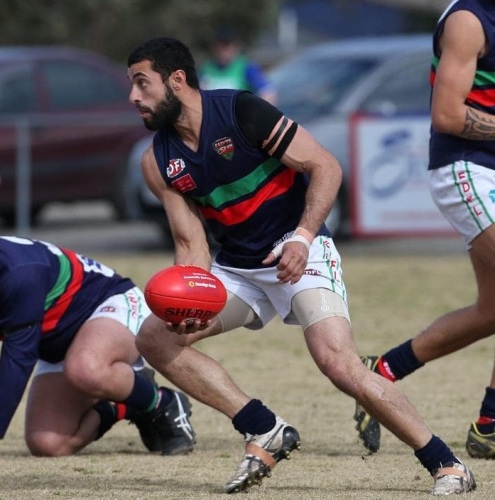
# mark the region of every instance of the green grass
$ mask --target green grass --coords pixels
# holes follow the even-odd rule
[[[281,463],[261,488],[256,488],[246,496],[251,499],[388,499],[392,500],[427,499],[432,480],[409,449],[386,430],[382,432],[382,448],[377,455],[367,456],[358,441],[352,418],[354,403],[331,385],[318,371],[309,356],[298,328],[284,326],[278,319],[263,330],[255,333],[244,329],[200,342],[198,347],[222,362],[237,383],[249,394],[260,399],[300,430],[303,450],[294,453],[291,461]],[[108,499],[131,500],[218,498],[224,496],[223,487],[242,455],[243,441],[226,417],[197,402],[193,402],[193,421],[198,437],[197,449],[187,457],[163,457],[146,453],[134,426],[119,422],[104,438],[88,447],[76,456],[56,459],[30,458],[23,441],[23,406],[17,413],[6,437],[0,444],[0,500],[63,499]],[[413,336],[441,313],[471,303],[477,294],[469,262],[465,256],[430,257],[426,256],[346,256],[343,251],[343,264],[356,343],[361,353],[378,353]],[[479,489],[469,496],[474,500],[495,498],[494,462],[472,460],[466,456],[464,443],[469,422],[477,417],[484,390],[489,381],[493,362],[493,339],[487,339],[464,350],[432,363],[400,384],[434,432],[444,438],[457,454],[468,462],[477,477]],[[134,256],[93,255],[143,286],[150,275],[171,263],[170,256],[143,254]]]

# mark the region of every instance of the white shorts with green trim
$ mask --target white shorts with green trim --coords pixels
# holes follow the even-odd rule
[[[134,287],[124,293],[112,296],[100,304],[86,321],[96,318],[105,317],[113,319],[123,325],[136,336],[143,322],[151,313],[151,312],[145,301],[144,295],[138,287]],[[59,373],[63,372],[63,361],[58,363],[50,363],[39,359],[34,371],[33,376],[37,376],[48,373]],[[144,360],[140,356],[137,361],[132,365],[134,370],[138,371],[144,367]]]
[[[441,212],[456,231],[463,237],[468,249],[470,249],[472,240],[495,222],[495,170],[491,169],[466,161],[458,161],[453,164],[429,171],[429,179],[431,196]]]
[[[322,311],[324,316],[342,316],[348,318],[346,290],[342,274],[341,259],[332,239],[324,236],[316,236],[310,248],[308,262],[305,273],[297,284],[279,283],[276,276],[278,272],[275,266],[255,269],[242,269],[223,266],[213,262],[212,272],[221,279],[228,291],[240,299],[252,309],[257,317],[248,323],[239,318],[240,324],[236,324],[235,318],[226,322],[231,327],[242,326],[255,330],[263,327],[278,314],[286,324],[297,325],[301,323],[294,314],[292,301],[295,295],[302,291],[324,289],[336,295],[335,300],[330,300],[324,295],[311,295],[320,298],[312,305],[315,309],[320,308],[304,320],[308,324],[312,323],[311,318],[322,318]],[[236,313],[228,311],[227,315],[231,316]],[[307,304],[303,303],[305,309]]]

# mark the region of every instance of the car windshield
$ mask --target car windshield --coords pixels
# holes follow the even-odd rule
[[[288,116],[300,122],[305,122],[326,114],[333,112],[335,107],[343,97],[346,92],[377,65],[379,60],[370,58],[334,58],[318,59],[311,59],[292,61],[277,68],[271,73],[271,78],[277,90],[278,97],[277,106]]]

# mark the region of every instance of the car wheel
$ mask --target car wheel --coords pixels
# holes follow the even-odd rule
[[[167,220],[163,221],[159,221],[160,228],[163,235],[163,240],[166,247],[173,250],[174,248],[174,243],[170,228]],[[208,244],[211,250],[215,251],[219,246],[218,244],[211,234],[205,226],[205,230]]]
[[[15,227],[15,223],[16,217],[15,212],[11,211],[7,211],[9,212],[3,212],[0,217],[2,221],[4,227],[11,229]]]
[[[112,203],[114,207],[119,221],[136,220],[142,218],[142,212],[139,201],[139,195],[134,173],[131,170],[129,166],[124,170],[125,174],[118,177],[115,182],[116,189],[113,196]]]
[[[163,238],[163,242],[166,249],[171,250],[175,249],[174,248],[174,242],[171,233],[170,228],[167,221],[163,222],[159,222],[159,224]]]
[[[330,232],[333,238],[339,237],[342,231],[343,221],[343,203],[341,197],[342,196],[338,196],[328,216],[325,221],[325,225]]]
[[[349,213],[348,199],[346,187],[342,185],[337,198],[325,222],[326,227],[330,232],[333,238],[341,240],[350,238],[351,236]]]
[[[17,227],[17,215],[15,211],[9,211],[3,212],[0,216],[1,222],[4,227],[15,230]],[[40,222],[40,214],[42,209],[41,205],[36,207],[32,207],[30,213],[30,219],[28,222],[30,226],[38,226]]]

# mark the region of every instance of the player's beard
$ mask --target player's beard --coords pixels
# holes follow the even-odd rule
[[[156,110],[154,111],[149,110],[150,116],[148,119],[144,119],[144,124],[147,129],[153,131],[171,127],[177,120],[182,112],[182,103],[175,95],[172,89],[168,83],[165,83],[166,95],[164,99],[157,106]]]

